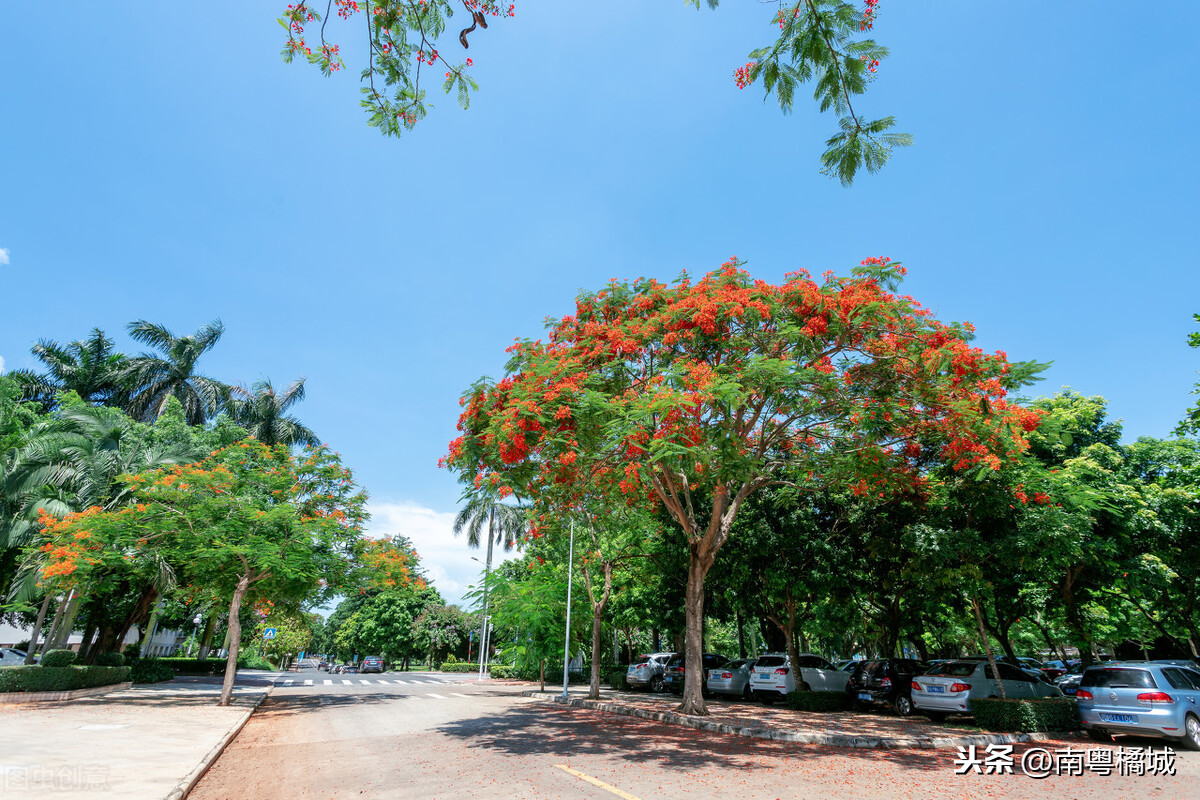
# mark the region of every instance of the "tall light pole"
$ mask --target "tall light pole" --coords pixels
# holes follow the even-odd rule
[[[565,701],[568,696],[568,682],[570,631],[573,554],[573,543],[574,521],[572,516],[570,523],[570,541],[567,580],[568,586],[566,616],[566,630],[564,652],[563,685],[562,696]]]
[[[487,676],[488,640],[489,636],[488,601],[488,580],[490,569],[491,539],[489,535],[488,563],[484,564],[474,557],[470,559],[485,566],[484,581],[484,599],[480,635],[481,646],[480,651],[480,661],[477,681],[482,681]]]
[[[198,626],[203,619],[202,613],[197,613],[193,619],[194,627],[192,636],[187,648],[187,654],[190,658],[192,647],[195,642]]]

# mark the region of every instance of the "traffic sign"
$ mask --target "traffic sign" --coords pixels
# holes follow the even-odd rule
[[[277,630],[276,628],[265,628],[263,635],[264,640],[271,640],[275,638]]]

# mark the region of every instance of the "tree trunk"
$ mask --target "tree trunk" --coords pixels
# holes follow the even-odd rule
[[[79,607],[80,595],[77,591],[73,590],[57,632],[53,641],[50,645],[51,649],[63,649],[67,648],[70,636],[73,631],[75,621]]]
[[[155,602],[159,596],[157,589],[152,585],[147,585],[142,591],[134,607],[129,613],[117,635],[115,642],[107,645],[104,651],[119,651],[131,627],[140,624],[148,618]]]
[[[150,648],[157,629],[158,620],[162,604],[160,599],[154,606],[145,630],[139,651],[140,656],[146,657]]]
[[[685,592],[685,669],[682,702],[676,711],[690,715],[708,715],[703,693],[704,682],[702,648],[704,605],[704,581],[715,555],[702,542],[689,545],[689,566],[687,584]]]
[[[27,665],[32,665],[37,651],[38,640],[48,609],[51,599],[51,595],[47,593],[41,605],[32,630],[27,652],[24,663]]]
[[[201,645],[198,654],[198,658],[202,660],[207,658],[211,648],[212,642],[215,632],[217,620],[217,614],[213,613],[209,618],[206,623]]]
[[[53,643],[57,638],[58,630],[65,608],[69,601],[68,599],[64,599],[57,604],[55,615],[51,624],[50,630],[43,642],[43,653],[52,648]]]
[[[613,565],[611,561],[604,561],[602,565],[604,580],[604,588],[599,600],[593,600],[592,660],[589,693],[589,699],[599,699],[600,661],[599,654],[601,650],[602,622],[603,613],[611,593]],[[583,572],[588,585],[589,596],[592,596],[592,589],[586,566]]]
[[[999,695],[1000,699],[1007,699],[1004,688],[988,635],[985,629],[981,609],[981,605],[977,595],[972,597],[972,601],[979,630],[984,646],[987,657]]]
[[[244,573],[240,577],[231,600],[229,618],[229,650],[221,695],[218,704],[220,706],[229,706],[236,678],[237,668],[238,652],[240,648],[241,626],[239,615],[242,602],[249,586],[249,575]]]

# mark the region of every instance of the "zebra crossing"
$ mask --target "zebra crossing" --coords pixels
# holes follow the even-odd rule
[[[276,687],[287,688],[304,688],[321,689],[325,688],[342,689],[349,687],[419,687],[423,686],[450,687],[456,685],[443,680],[428,678],[417,678],[407,677],[403,679],[382,677],[378,678],[365,678],[357,676],[341,676],[336,675],[326,678],[276,678],[273,682]],[[447,691],[443,687],[444,695],[433,692],[419,692],[409,696],[443,700],[453,698],[471,698],[470,694],[454,691]]]

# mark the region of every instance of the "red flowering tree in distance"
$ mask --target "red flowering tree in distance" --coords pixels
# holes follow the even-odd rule
[[[846,279],[827,274],[819,284],[804,271],[790,274],[781,286],[751,279],[736,257],[696,282],[684,275],[671,286],[652,279],[610,283],[604,290],[579,296],[576,315],[549,322],[547,341],[518,341],[501,382],[480,381],[464,395],[459,437],[451,443],[445,465],[501,496],[515,490],[535,502],[533,536],[551,514],[586,505],[590,497],[623,498],[630,504],[662,502],[684,531],[690,552],[687,584],[684,713],[707,714],[700,688],[704,580],[746,497],[770,482],[800,486],[849,485],[858,494],[921,490],[925,479],[912,465],[923,447],[937,446],[956,469],[990,470],[1026,447],[1023,433],[1036,427],[1038,416],[1004,400],[1008,389],[1030,379],[1039,365],[1009,363],[1003,353],[988,354],[969,345],[971,326],[942,324],[911,298],[893,294],[905,270],[888,259],[867,259]]]

